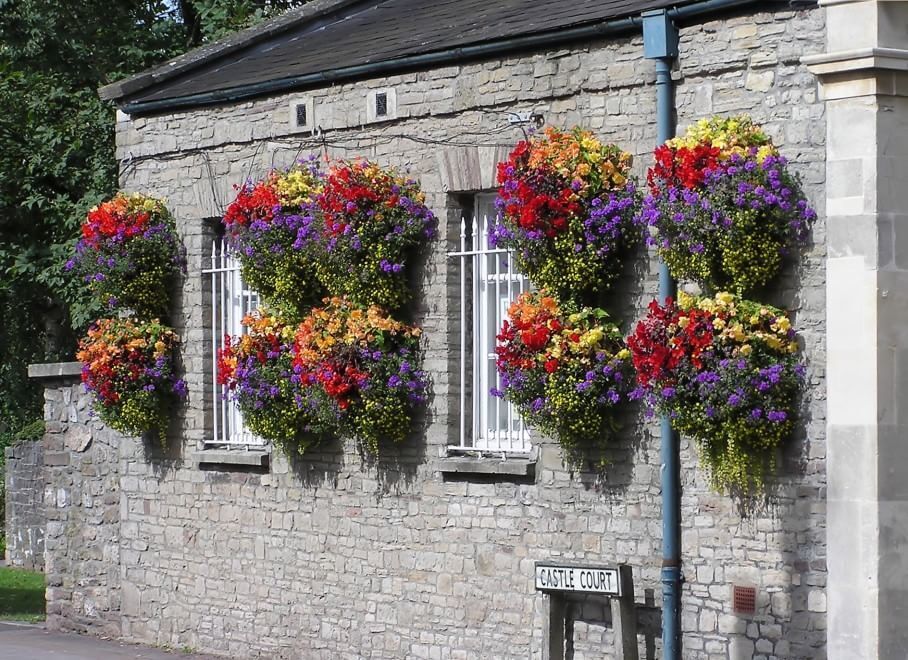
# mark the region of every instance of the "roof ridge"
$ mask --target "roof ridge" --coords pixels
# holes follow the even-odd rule
[[[126,78],[101,87],[98,91],[100,97],[104,100],[117,100],[136,93],[207,63],[214,58],[229,54],[268,39],[308,21],[320,18],[332,12],[359,3],[366,4],[369,0],[312,0],[301,6],[289,10],[280,15],[222,38],[212,43],[200,46],[167,61]]]

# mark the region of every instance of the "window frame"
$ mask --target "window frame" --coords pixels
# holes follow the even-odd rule
[[[490,394],[489,389],[502,386],[495,364],[496,338],[510,304],[520,293],[531,290],[529,280],[513,268],[514,255],[504,248],[490,248],[488,243],[491,227],[497,216],[494,205],[495,193],[482,192],[472,195],[472,206],[462,209],[459,232],[459,250],[448,252],[447,257],[455,260],[454,270],[459,288],[458,297],[460,311],[457,323],[459,334],[458,354],[459,378],[458,399],[460,412],[458,434],[447,447],[448,454],[469,453],[527,456],[533,452],[530,431],[512,403]]]
[[[225,346],[225,336],[239,336],[245,334],[246,329],[241,322],[245,315],[259,307],[260,301],[258,293],[246,286],[242,279],[240,261],[231,253],[226,238],[222,235],[212,237],[209,267],[202,270],[203,275],[209,278],[208,284],[210,303],[206,321],[206,329],[210,352],[206,366],[205,386],[206,392],[211,394],[211,424],[203,448],[254,450],[264,449],[269,445],[267,441],[251,432],[245,425],[237,403],[228,396],[227,387],[217,383],[218,352]]]

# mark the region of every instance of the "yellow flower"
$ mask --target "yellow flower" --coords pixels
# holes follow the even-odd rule
[[[677,325],[681,328],[685,328],[689,325],[690,321],[689,317],[683,316],[678,319]]]
[[[750,355],[752,351],[752,346],[748,344],[744,344],[739,349],[741,354],[745,356]]]
[[[727,292],[718,292],[715,297],[716,301],[724,305],[730,304],[734,301],[734,297],[731,293]]]

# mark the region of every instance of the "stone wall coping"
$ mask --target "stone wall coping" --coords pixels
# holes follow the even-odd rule
[[[72,361],[70,362],[59,362],[30,364],[28,367],[28,377],[40,380],[69,379],[80,378],[82,365],[79,361]]]
[[[908,50],[882,47],[875,47],[803,56],[800,61],[811,71],[819,75],[839,73],[849,71],[868,69],[889,69],[903,71],[908,69]]]

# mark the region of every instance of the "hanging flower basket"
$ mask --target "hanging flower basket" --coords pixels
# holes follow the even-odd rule
[[[177,236],[173,218],[161,200],[138,194],[119,194],[91,210],[82,226],[82,235],[76,246],[76,253],[66,264],[66,268],[73,271],[83,278],[95,298],[101,305],[113,310],[130,310],[143,319],[167,315],[173,282],[179,270],[185,267],[185,258]]]
[[[420,330],[392,319],[378,306],[363,306],[342,298],[325,300],[325,306],[313,309],[300,325],[296,333],[293,358],[294,379],[304,388],[310,388],[317,393],[313,398],[325,406],[319,413],[320,417],[333,418],[339,435],[356,439],[369,454],[376,455],[382,441],[400,442],[406,438],[411,428],[411,420],[416,407],[426,400],[427,377],[418,367]]]
[[[335,431],[334,416],[325,418],[320,414],[327,410],[326,401],[315,389],[302,385],[299,378],[294,377],[292,350],[296,326],[285,322],[281,317],[259,310],[242,319],[248,331],[239,337],[226,337],[224,345],[218,356],[218,383],[227,387],[227,396],[236,402],[242,414],[245,425],[255,434],[274,443],[288,454],[301,453]]]
[[[631,395],[642,398],[651,409],[670,416],[675,429],[697,440],[701,460],[715,489],[744,494],[762,491],[766,474],[774,468],[776,448],[792,433],[798,393],[804,378],[804,366],[798,361],[796,336],[784,311],[722,292],[711,298],[695,298],[682,293],[677,303],[670,301],[663,307],[653,300],[646,315],[626,342],[632,351],[638,386]]]
[[[323,180],[316,157],[311,157],[284,171],[275,171],[259,182],[248,182],[239,187],[237,197],[228,207],[223,219],[228,243],[239,260],[244,281],[272,306],[297,319],[322,298],[323,290],[317,279],[315,264],[318,257],[318,215],[315,201],[322,188]]]
[[[332,296],[344,296],[350,301],[365,305],[376,304],[392,310],[399,308],[411,295],[408,268],[422,245],[436,235],[436,218],[425,204],[425,197],[416,182],[368,161],[338,162],[327,174],[324,187],[317,200],[321,221],[320,252],[317,263],[317,270],[321,283]]]
[[[603,145],[590,132],[577,128],[570,132],[549,128],[543,136],[520,142],[498,169],[499,194],[497,202],[501,217],[491,237],[492,246],[514,249],[518,266],[536,286],[550,291],[562,299],[577,299],[585,294],[607,291],[620,273],[628,249],[638,241],[639,231],[632,222],[639,209],[639,197],[636,186],[629,173],[632,156],[613,145]]]
[[[186,384],[175,375],[175,354],[180,340],[176,334],[157,320],[142,322],[126,319],[99,319],[89,330],[87,336],[80,341],[77,357],[82,363],[82,383],[94,396],[94,410],[107,425],[125,434],[137,435],[150,431],[157,431],[163,441],[173,405],[186,396]]]
[[[631,355],[624,345],[621,333],[601,309],[583,308],[572,313],[567,305],[563,307],[552,297],[543,292],[523,294],[512,304],[500,333],[496,350],[501,387],[492,391],[494,395],[505,398],[515,404],[528,423],[543,433],[559,441],[571,462],[576,462],[582,448],[605,441],[617,431],[615,417],[617,406],[626,399],[632,383]]]
[[[811,225],[817,217],[801,190],[799,178],[789,171],[786,159],[780,155],[766,134],[746,116],[702,120],[690,128],[684,137],[674,139],[655,149],[655,165],[648,171],[649,196],[645,198],[639,221],[650,228],[649,242],[655,246],[675,278],[694,281],[710,292],[729,289],[741,295],[767,285],[776,277],[787,254],[807,243]]]

